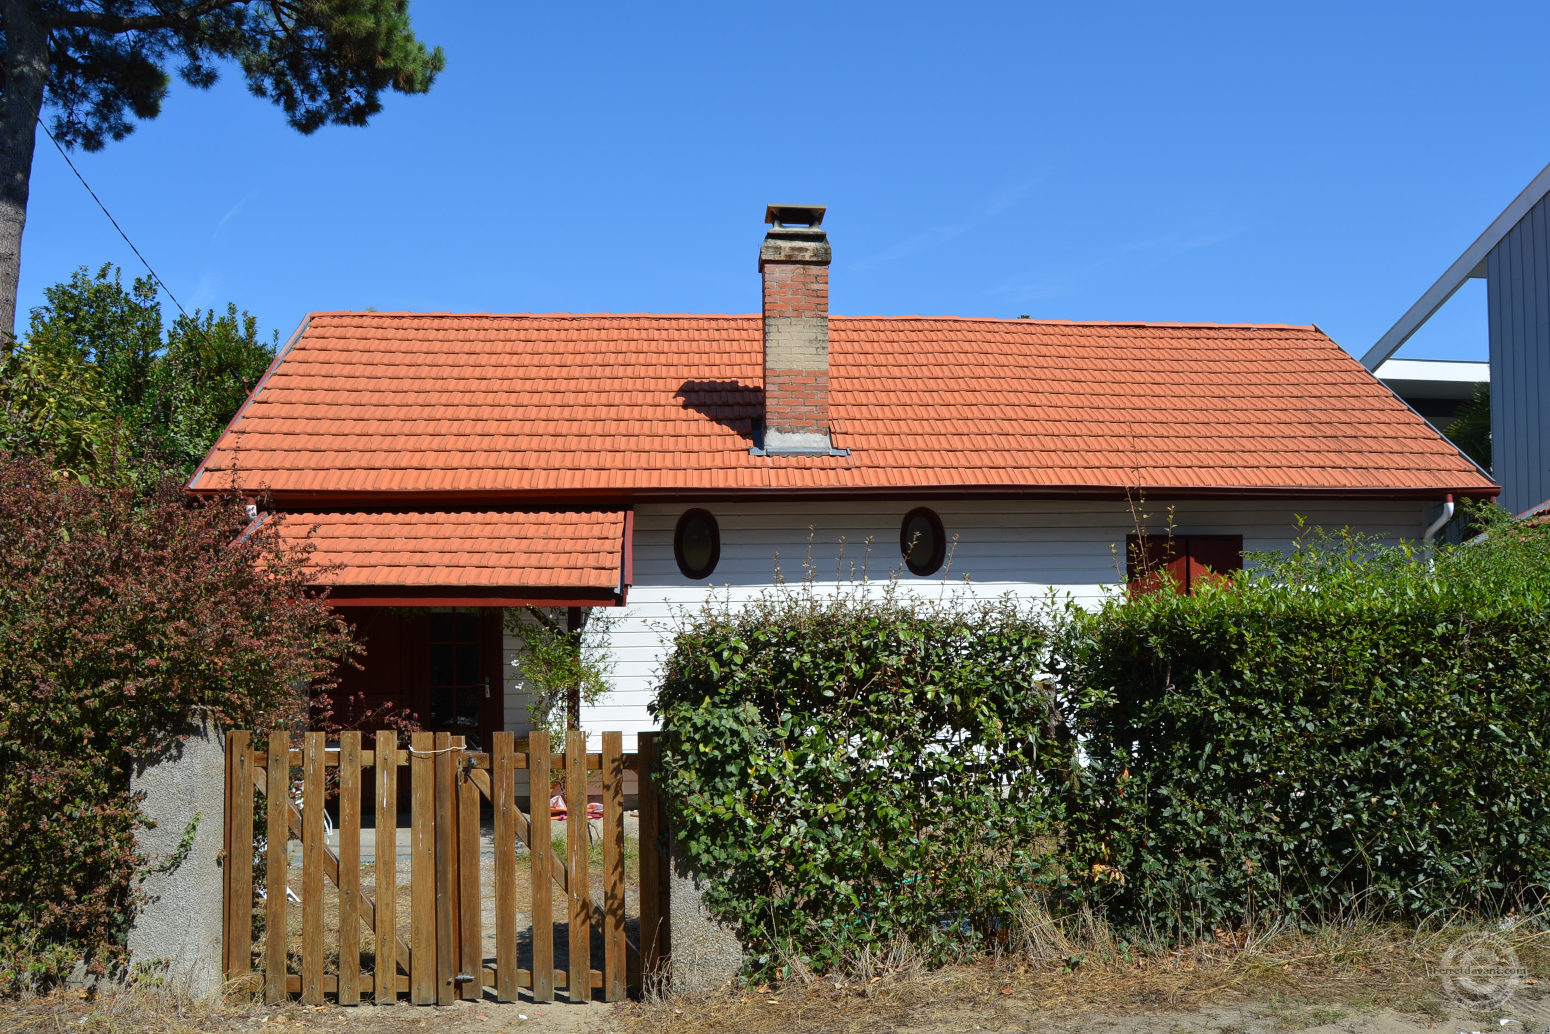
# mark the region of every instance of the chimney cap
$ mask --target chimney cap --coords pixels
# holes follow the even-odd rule
[[[816,227],[821,226],[826,210],[826,206],[820,206],[785,204],[769,204],[767,208],[764,221],[777,227],[792,225]]]

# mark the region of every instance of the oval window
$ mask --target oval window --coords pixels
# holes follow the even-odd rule
[[[901,553],[910,572],[918,576],[931,575],[940,569],[945,559],[945,535],[941,520],[933,510],[921,506],[906,514],[901,524],[900,539]]]
[[[719,559],[719,528],[713,515],[702,509],[692,509],[682,515],[677,524],[674,537],[674,555],[679,569],[686,577],[697,580],[706,578],[713,572]]]

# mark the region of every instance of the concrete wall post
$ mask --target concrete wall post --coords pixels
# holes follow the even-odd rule
[[[671,926],[671,953],[668,964],[668,980],[672,991],[694,993],[718,990],[725,986],[737,976],[744,962],[743,949],[733,929],[713,918],[704,906],[701,885],[697,874],[683,853],[676,837],[669,834],[670,864],[669,881],[669,911]]]
[[[146,898],[130,929],[128,945],[133,966],[161,979],[170,991],[209,998],[222,988],[223,871],[219,863],[223,844],[225,763],[223,730],[206,720],[186,730],[188,737],[165,757],[133,773],[131,790],[145,795],[140,808],[156,825],[139,831],[136,842],[150,860],[150,868],[139,885]],[[193,828],[186,852],[182,850],[184,837]]]

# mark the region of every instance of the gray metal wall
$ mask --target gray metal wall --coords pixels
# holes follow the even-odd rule
[[[1493,476],[1503,487],[1500,503],[1515,514],[1550,497],[1550,354],[1550,196],[1540,200],[1488,255],[1488,292],[1492,409]]]

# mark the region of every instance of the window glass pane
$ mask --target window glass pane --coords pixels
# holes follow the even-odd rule
[[[703,518],[695,517],[684,523],[682,543],[682,553],[686,564],[693,570],[703,570],[709,565],[712,551],[712,536],[708,524]]]
[[[464,643],[455,647],[457,658],[457,683],[461,685],[473,685],[481,682],[478,661],[478,647],[476,643]]]
[[[433,687],[454,685],[457,681],[456,662],[453,645],[433,643],[430,647],[430,685]]]
[[[908,559],[914,566],[928,566],[933,556],[936,548],[934,529],[930,520],[925,515],[916,515],[907,522],[905,529],[905,537],[909,547]]]
[[[429,617],[429,638],[431,642],[443,642],[449,640],[452,636],[454,625],[454,619],[457,615],[446,613],[431,613]]]
[[[471,687],[466,687],[459,690],[457,694],[457,714],[454,724],[463,727],[473,727],[477,725],[478,700],[478,689]]]
[[[452,723],[452,707],[454,703],[451,692],[447,690],[433,688],[430,695],[430,711],[429,722],[432,727],[443,727]]]
[[[470,642],[477,642],[479,627],[479,615],[470,613],[458,613],[450,616],[454,619],[455,636],[459,641]]]

